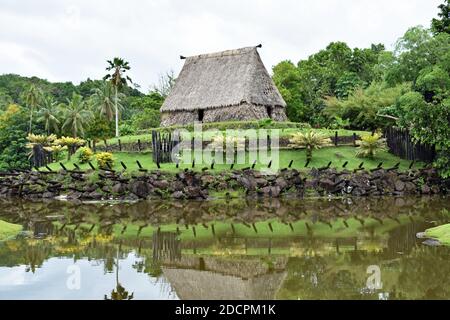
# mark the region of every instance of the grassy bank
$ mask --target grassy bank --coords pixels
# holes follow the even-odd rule
[[[22,230],[22,226],[15,224],[13,224],[0,220],[0,241],[4,240],[15,235],[21,231]]]
[[[119,138],[113,138],[107,139],[107,145],[113,145],[118,144],[118,139],[124,144],[129,143],[134,143],[139,140],[142,142],[151,142],[151,130],[149,133],[145,133],[141,134],[124,136]],[[323,134],[330,137],[334,137],[336,132],[338,132],[338,136],[352,136],[354,132],[359,136],[363,134],[370,134],[370,132],[354,130],[340,129],[335,130],[331,129],[312,129],[316,132]],[[259,135],[260,130],[266,130],[270,134],[273,129],[278,130],[279,137],[290,137],[293,133],[300,132],[305,132],[311,129],[307,128],[286,128],[260,129],[256,128]],[[204,131],[207,130],[214,130],[212,129],[207,129],[203,128],[203,138],[208,141],[218,134],[211,131]],[[96,145],[103,146],[105,142],[101,141]],[[225,135],[225,130],[220,130],[223,135]],[[240,130],[236,129],[230,128],[230,130]],[[193,136],[193,132],[190,132],[191,136]],[[247,130],[245,129],[239,129],[242,130]]]
[[[365,169],[370,169],[375,167],[382,161],[385,168],[393,166],[400,162],[400,170],[405,170],[410,166],[410,161],[403,160],[387,152],[380,152],[375,159],[362,159],[355,156],[356,149],[353,147],[341,146],[343,147],[329,147],[314,151],[312,162],[308,166],[309,168],[326,166],[332,160],[332,167],[341,168],[344,163],[348,161],[346,168],[351,170],[357,168],[363,161]],[[120,161],[124,162],[130,171],[137,170],[136,159],[140,162],[145,169],[152,170],[157,169],[156,165],[152,160],[152,154],[148,152],[139,153],[118,152],[114,153],[115,162],[113,169],[122,170]],[[306,154],[304,150],[279,150],[278,156],[279,164],[278,168],[286,168],[289,164],[293,159],[292,169],[305,170]],[[192,168],[191,162],[184,164],[180,163],[178,170],[173,163],[161,164],[161,169],[165,171],[175,172],[185,168]],[[89,164],[80,164],[74,156],[70,162],[66,160],[61,162],[69,169],[74,169],[74,162],[83,169],[89,169]],[[205,167],[210,167],[210,161],[201,161],[201,156],[194,156],[196,164],[194,170],[200,170]],[[236,164],[233,168],[240,169],[251,166],[253,162],[246,153],[246,159],[244,164]],[[230,169],[230,164],[220,164],[216,163],[213,172],[218,172]],[[267,167],[267,160],[260,162],[254,167],[259,170]],[[58,163],[53,163],[49,165],[52,169],[57,170],[61,168]],[[273,158],[273,167],[276,166],[276,154],[267,156],[269,159]],[[91,162],[97,167],[95,159]],[[416,163],[415,166],[421,166],[421,163]],[[265,157],[259,157],[260,160]]]
[[[449,246],[450,246],[450,224],[447,224],[432,228],[426,230],[425,233],[428,237],[439,240],[442,244]]]

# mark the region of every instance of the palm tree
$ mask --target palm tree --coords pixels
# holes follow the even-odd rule
[[[300,132],[293,134],[289,142],[290,142],[289,147],[300,148],[306,148],[306,160],[311,162],[312,158],[312,151],[315,149],[319,149],[324,146],[331,145],[331,139],[324,135],[311,130],[305,133]]]
[[[54,100],[52,96],[47,96],[42,99],[40,106],[40,109],[38,115],[39,116],[38,121],[44,123],[48,136],[51,130],[56,133],[59,131],[60,122],[57,117],[58,110],[57,109],[58,105]]]
[[[116,137],[119,137],[118,116],[118,90],[124,85],[128,82],[132,83],[131,77],[123,75],[130,69],[129,63],[122,59],[117,57],[112,60],[107,60],[108,66],[106,69],[108,71],[112,71],[112,73],[105,75],[103,79],[108,80],[109,79],[111,83],[114,87],[115,93],[115,121]]]
[[[29,88],[25,91],[24,96],[24,98],[25,102],[30,109],[29,134],[30,133],[32,133],[32,121],[34,110],[34,109],[38,107],[42,96],[42,91],[33,84],[31,84]]]
[[[85,108],[86,106],[85,102],[82,96],[74,92],[70,101],[69,99],[64,111],[65,113],[65,121],[62,127],[63,130],[70,130],[74,138],[79,136],[78,135],[84,136],[84,128],[86,124],[92,117],[91,112]]]
[[[111,291],[111,299],[110,297],[109,299],[107,295],[104,295],[104,300],[131,300],[135,297],[133,291],[131,294],[120,284],[119,279],[119,262],[121,247],[121,243],[119,243],[118,246],[115,265],[116,267],[116,288]]]
[[[114,87],[111,82],[104,82],[100,88],[93,89],[93,93],[91,96],[91,101],[92,105],[99,113],[99,114],[104,116],[108,121],[112,121],[114,117],[115,109],[115,104]],[[117,96],[117,106],[120,112],[123,108],[123,104],[122,106],[121,101],[126,96],[120,92]]]

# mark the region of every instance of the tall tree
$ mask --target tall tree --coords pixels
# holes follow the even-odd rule
[[[450,35],[450,0],[446,0],[441,4],[437,7],[441,10],[438,14],[438,15],[440,19],[433,18],[432,21],[431,26],[433,33],[437,34],[438,33],[449,33]]]
[[[72,99],[68,101],[67,105],[65,107],[65,121],[61,129],[70,131],[73,137],[84,136],[84,129],[89,121],[92,117],[92,113],[86,108],[86,104],[81,95],[73,93]]]
[[[119,128],[118,123],[119,119],[118,104],[118,92],[121,87],[127,84],[127,82],[133,83],[132,82],[131,78],[125,74],[130,68],[129,63],[122,59],[117,57],[112,60],[107,60],[108,66],[106,69],[107,71],[111,71],[111,73],[104,76],[103,80],[109,80],[114,87],[115,93],[115,121],[116,137],[119,137]]]
[[[49,136],[52,130],[56,134],[59,130],[60,121],[57,117],[58,109],[58,105],[52,96],[45,96],[42,100],[40,105],[40,109],[38,113],[38,122],[44,123],[45,130]]]
[[[91,103],[94,108],[100,115],[105,117],[108,121],[112,121],[114,117],[115,109],[115,96],[114,87],[111,82],[103,82],[100,88],[93,89],[93,93],[91,96]],[[117,106],[120,112],[123,108],[121,101],[124,99],[125,95],[120,92],[117,96]]]
[[[42,93],[40,89],[33,84],[31,84],[24,94],[24,99],[26,104],[30,110],[29,129],[29,133],[32,133],[32,126],[33,114],[35,110],[38,106],[40,102],[42,95]]]

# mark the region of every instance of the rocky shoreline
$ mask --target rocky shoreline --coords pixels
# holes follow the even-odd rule
[[[450,190],[450,180],[440,178],[436,170],[431,168],[417,169],[401,172],[396,168],[367,170],[346,170],[338,171],[332,168],[321,168],[303,172],[293,169],[284,169],[275,174],[269,175],[250,169],[236,170],[218,173],[212,173],[206,170],[200,172],[188,170],[173,173],[158,171],[143,172],[87,171],[62,170],[57,172],[31,171],[17,171],[0,173],[0,198],[17,197],[28,199],[47,199],[58,198],[88,200],[104,200],[174,199],[190,199],[203,200],[219,197],[266,197],[277,198],[285,196],[305,197],[312,196],[389,196],[445,194]]]

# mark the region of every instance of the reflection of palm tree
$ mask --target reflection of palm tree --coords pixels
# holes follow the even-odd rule
[[[104,295],[104,300],[131,300],[134,298],[134,294],[132,291],[131,295],[119,282],[119,257],[121,244],[119,242],[116,259],[116,288],[111,291],[111,296],[109,299],[107,295]]]

